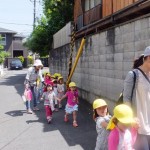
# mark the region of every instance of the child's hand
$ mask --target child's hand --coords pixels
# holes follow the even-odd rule
[[[134,118],[135,122],[132,126],[133,127],[138,130],[140,127],[140,122],[138,118]]]
[[[43,100],[42,96],[40,99]]]

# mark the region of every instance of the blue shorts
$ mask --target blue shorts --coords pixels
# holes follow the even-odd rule
[[[74,111],[78,111],[78,105],[77,104],[73,106],[70,106],[66,105],[65,109],[66,113],[72,114]]]

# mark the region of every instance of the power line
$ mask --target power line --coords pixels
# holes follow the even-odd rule
[[[0,22],[0,23],[5,24],[10,24],[19,25],[32,26],[34,25],[26,24],[14,23],[2,22]]]

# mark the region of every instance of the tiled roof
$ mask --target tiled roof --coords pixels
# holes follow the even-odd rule
[[[16,34],[18,32],[10,30],[3,28],[0,27],[0,33],[9,33]]]

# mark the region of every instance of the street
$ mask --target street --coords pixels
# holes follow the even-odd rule
[[[45,110],[42,101],[39,105],[40,110],[34,114],[26,114],[25,106],[22,100],[21,96],[24,90],[23,84],[25,76],[27,69],[25,69],[20,71],[21,70],[11,71],[9,70],[5,72],[5,76],[0,78],[0,96],[1,94],[0,103],[0,150],[61,150],[94,150],[95,145],[96,141],[96,134],[95,123],[92,118],[92,107],[87,102],[80,100],[78,116],[78,120],[79,128],[73,128],[72,123],[72,118],[70,115],[70,120],[67,124],[63,121],[64,113],[65,99],[63,102],[63,108],[58,112],[54,112],[53,116],[53,120],[51,124],[47,124],[45,117]]]

